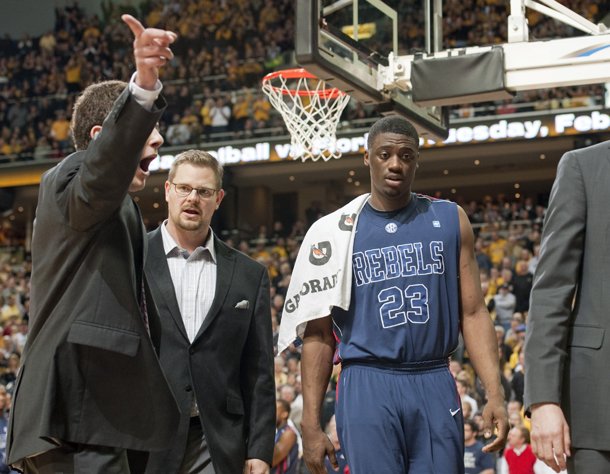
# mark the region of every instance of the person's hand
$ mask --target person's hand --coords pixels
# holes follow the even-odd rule
[[[551,403],[543,403],[545,404],[534,405],[531,410],[531,446],[535,455],[556,472],[566,469],[566,458],[571,455],[570,449],[571,443],[568,424],[565,418],[562,410],[557,404]]]
[[[499,396],[489,399],[483,411],[483,435],[485,439],[491,439],[493,434],[497,437],[483,447],[483,452],[487,453],[499,450],[505,446],[509,428],[508,417],[503,396]]]
[[[270,469],[269,465],[265,462],[259,459],[247,459],[244,466],[243,474],[268,474]]]
[[[137,74],[135,80],[136,84],[144,89],[150,90],[154,90],[156,84],[159,76],[159,68],[163,66],[174,57],[174,56],[169,46],[178,38],[174,32],[153,28],[145,28],[137,19],[130,15],[124,14],[121,18],[128,25],[134,36],[133,48]]]
[[[327,472],[324,461],[327,454],[334,470],[337,470],[339,466],[337,461],[334,448],[328,436],[321,429],[313,430],[308,430],[303,428],[303,457],[308,468],[311,474],[326,474]]]

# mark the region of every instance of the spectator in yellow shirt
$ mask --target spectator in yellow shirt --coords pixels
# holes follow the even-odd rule
[[[488,255],[493,265],[497,267],[501,264],[506,252],[506,247],[507,241],[499,235],[497,231],[493,231],[491,234],[491,240],[487,248]]]
[[[69,136],[70,132],[70,122],[67,120],[65,111],[61,110],[57,114],[57,119],[52,122],[50,133],[51,137],[62,149],[67,148],[70,144]]]
[[[257,123],[257,128],[264,128],[268,125],[270,114],[271,105],[265,97],[259,96],[254,102],[252,106],[253,110],[253,114],[254,118]]]

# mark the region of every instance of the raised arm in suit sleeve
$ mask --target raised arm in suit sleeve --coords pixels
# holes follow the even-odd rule
[[[275,428],[275,384],[273,374],[273,343],[270,306],[270,284],[266,269],[261,268],[258,293],[251,322],[247,341],[242,358],[243,369],[242,373],[245,378],[243,386],[246,409],[246,415],[249,419],[248,427],[246,459],[262,459],[270,466],[273,455]]]
[[[66,174],[62,173],[60,168],[56,170],[54,186],[58,204],[71,227],[80,231],[84,231],[103,221],[116,211],[126,195],[140,161],[142,151],[153,129],[160,118],[166,103],[162,98],[158,99],[152,111],[147,111],[135,101],[132,94],[126,89],[116,101],[110,113],[103,123],[101,131],[96,139],[92,140],[84,154],[81,164]]]
[[[129,15],[123,15],[122,19],[129,27],[134,36],[133,49],[136,72],[131,85],[119,96],[102,125],[101,131],[84,152],[85,157],[79,157],[78,166],[59,167],[48,179],[56,179],[53,188],[57,196],[56,200],[69,225],[77,231],[84,231],[107,219],[120,205],[126,195],[140,161],[142,152],[165,107],[165,100],[159,99],[151,109],[151,104],[160,92],[159,71],[173,56],[170,46],[178,37],[172,32],[154,28],[146,28],[136,19]]]
[[[564,368],[566,362],[570,320],[582,260],[586,217],[586,194],[582,173],[575,155],[568,151],[558,165],[557,176],[552,188],[548,209],[545,219],[540,250],[540,258],[534,279],[527,328],[525,348],[525,404],[527,409],[534,404],[545,402],[560,404],[561,400]]]

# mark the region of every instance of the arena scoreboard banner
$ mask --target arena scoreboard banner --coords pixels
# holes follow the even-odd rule
[[[515,140],[529,140],[570,135],[586,134],[610,131],[610,110],[589,110],[578,112],[572,111],[558,112],[553,114],[524,116],[496,116],[491,120],[483,120],[469,119],[450,127],[448,138],[440,143],[427,139],[419,143],[424,148],[428,148],[483,143],[501,142]],[[262,141],[251,145],[237,146],[228,145],[206,150],[212,154],[224,165],[233,165],[264,162],[276,162],[290,159],[290,142]],[[343,155],[364,153],[366,135],[352,134],[338,137],[335,146]],[[151,171],[168,169],[174,159],[174,155],[164,154],[150,165]]]
[[[606,131],[610,129],[610,112],[595,111],[582,113],[560,113],[555,115],[536,118],[522,118],[502,119],[500,115],[494,122],[486,122],[474,125],[470,123],[450,128],[448,138],[439,144],[429,140],[422,146],[430,146],[460,144],[487,143],[502,140],[543,138]]]

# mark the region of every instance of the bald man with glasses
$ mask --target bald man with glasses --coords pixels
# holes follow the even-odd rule
[[[211,219],[221,203],[225,193],[222,187],[223,168],[214,157],[203,151],[189,150],[178,155],[171,168],[165,186],[165,195],[168,206],[168,219],[149,235],[149,249],[145,269],[160,314],[162,326],[160,361],[178,402],[181,413],[181,420],[172,445],[164,452],[151,456],[146,473],[216,473],[220,474],[267,473],[272,459],[275,430],[275,401],[269,283],[266,269],[252,259],[229,247],[217,238],[210,227]]]

